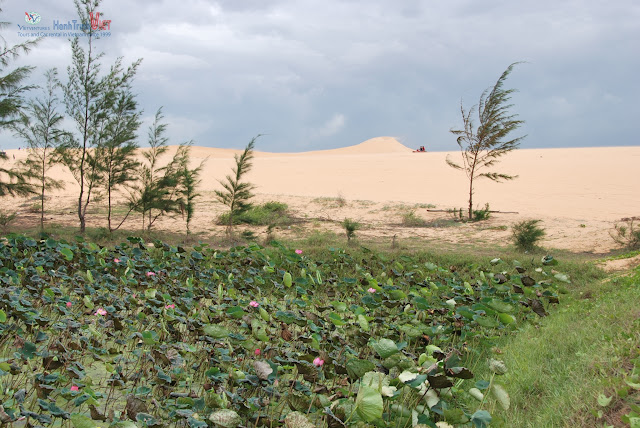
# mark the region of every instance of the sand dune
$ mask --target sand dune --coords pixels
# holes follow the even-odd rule
[[[519,149],[503,157],[495,170],[519,176],[515,180],[504,183],[495,183],[485,179],[476,180],[474,200],[477,207],[489,202],[491,209],[520,213],[515,216],[501,218],[507,223],[526,218],[539,218],[555,228],[551,238],[556,246],[563,247],[563,242],[570,242],[573,249],[597,250],[610,248],[612,244],[607,232],[615,221],[623,217],[640,216],[640,198],[638,194],[640,179],[640,147],[625,147],[553,149]],[[439,152],[415,153],[392,137],[378,137],[353,146],[332,150],[298,153],[276,153],[256,152],[253,169],[247,178],[257,186],[256,191],[263,200],[292,200],[296,198],[343,197],[349,200],[363,200],[378,204],[431,204],[443,209],[467,207],[469,181],[464,173],[450,168],[445,161],[448,155],[459,160],[460,152]],[[220,187],[218,180],[230,173],[234,154],[240,150],[192,147],[193,165],[207,159],[202,174],[201,192],[207,194]],[[72,201],[77,187],[70,174],[60,166],[53,170],[56,177],[68,183],[67,189],[56,194],[59,199]],[[25,150],[8,150],[9,165],[27,156]],[[367,213],[346,212],[335,215],[365,218]],[[199,226],[204,230],[210,227],[210,218]],[[16,205],[10,198],[5,198],[2,205]],[[301,203],[303,208],[312,209],[309,203]]]

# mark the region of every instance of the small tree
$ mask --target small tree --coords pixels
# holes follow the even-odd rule
[[[83,24],[82,29],[87,46],[86,50],[82,48],[78,37],[74,38],[71,43],[72,57],[72,65],[68,67],[68,82],[63,86],[66,111],[76,129],[76,134],[59,150],[60,162],[68,167],[79,185],[77,212],[80,224],[80,232],[84,233],[86,226],[86,215],[88,206],[92,199],[92,193],[98,189],[103,179],[98,149],[109,141],[109,120],[113,117],[119,96],[128,86],[135,75],[141,60],[136,61],[125,70],[122,66],[122,58],[117,58],[108,73],[101,73],[101,59],[105,54],[95,52],[95,39],[100,37],[99,30],[94,30],[90,24],[91,16],[96,12],[101,0],[74,0],[80,20]]]
[[[542,220],[526,220],[517,223],[512,226],[512,236],[515,244],[518,249],[526,251],[534,250],[539,240],[544,237],[545,233],[544,229],[537,225]]]
[[[46,84],[44,92],[44,98],[38,98],[28,103],[25,110],[21,115],[20,120],[11,124],[15,134],[28,144],[28,157],[21,165],[27,175],[37,180],[40,193],[41,204],[40,209],[40,229],[44,230],[44,210],[45,192],[49,190],[63,188],[65,182],[48,177],[48,171],[55,163],[52,153],[60,145],[67,134],[60,127],[64,118],[57,110],[59,101],[57,97],[57,72],[54,68],[45,72]]]
[[[7,70],[12,60],[16,59],[22,54],[27,54],[41,39],[29,40],[19,44],[11,46],[7,44],[4,38],[0,35],[0,131],[8,127],[18,119],[24,102],[24,94],[34,86],[24,84],[34,67],[29,66],[21,66],[11,70]],[[27,178],[19,171],[9,168],[0,167],[0,197],[8,195],[14,196],[18,195],[23,196],[33,193],[33,189]],[[0,154],[0,161],[8,160],[8,156],[3,150]],[[5,28],[11,24],[7,22],[0,22],[0,28]]]
[[[498,158],[519,147],[519,143],[525,136],[518,137],[509,139],[509,135],[525,122],[516,119],[517,115],[509,114],[508,110],[513,106],[509,101],[515,89],[504,90],[502,86],[514,67],[517,63],[513,63],[506,69],[493,87],[485,90],[480,97],[479,104],[466,111],[461,102],[461,113],[463,121],[463,129],[452,129],[450,132],[457,136],[457,142],[460,147],[462,156],[462,165],[455,163],[447,157],[446,163],[456,169],[464,170],[469,180],[469,195],[468,218],[473,220],[473,205],[474,179],[481,177],[485,177],[497,182],[513,179],[517,177],[495,172],[482,172],[486,168],[492,167],[497,162]],[[477,109],[479,124],[476,129],[472,116]]]
[[[196,191],[201,181],[199,177],[205,161],[202,161],[199,166],[193,169],[189,169],[187,162],[183,162],[179,169],[180,177],[179,195],[180,195],[179,201],[180,209],[186,222],[186,232],[188,236],[190,233],[190,225],[195,209],[196,199],[202,195]]]
[[[129,186],[136,179],[135,172],[140,163],[135,159],[137,147],[136,141],[136,132],[140,125],[140,113],[137,109],[137,104],[127,85],[120,93],[114,106],[112,115],[108,118],[105,128],[105,143],[97,148],[98,165],[103,177],[101,185],[106,190],[108,202],[108,213],[107,218],[108,228],[110,232],[118,229],[124,222],[132,210],[131,208],[116,227],[112,227],[112,212],[113,194],[122,186]]]
[[[261,136],[259,135],[252,139],[240,156],[234,155],[235,165],[232,170],[233,174],[226,176],[226,181],[218,181],[223,186],[223,190],[215,190],[216,199],[221,203],[229,207],[229,212],[227,228],[227,233],[231,236],[233,232],[234,216],[246,210],[249,205],[248,201],[253,197],[252,191],[255,187],[253,184],[241,181],[245,174],[249,172],[252,166],[253,152],[256,139]]]
[[[349,218],[345,218],[342,223],[342,225],[345,229],[346,235],[348,239],[349,243],[353,237],[354,239],[356,235],[355,232],[361,228],[361,224]]]
[[[143,152],[144,161],[137,170],[139,184],[129,193],[129,208],[142,214],[142,229],[150,229],[157,219],[167,214],[180,213],[180,200],[179,187],[181,180],[182,166],[188,164],[190,143],[184,143],[180,145],[171,161],[166,166],[161,166],[160,157],[168,151],[167,143],[168,139],[164,136],[167,126],[163,122],[162,108],[158,108],[154,121],[149,129],[148,136],[149,149]]]

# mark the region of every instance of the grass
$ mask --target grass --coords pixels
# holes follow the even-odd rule
[[[402,225],[406,227],[423,227],[426,225],[426,221],[422,218],[416,215],[415,210],[403,212],[401,216],[402,218]]]
[[[604,426],[604,420],[597,420],[592,414],[591,409],[598,410],[597,397],[602,393],[608,396],[615,395],[615,391],[623,385],[624,368],[630,360],[639,356],[640,336],[640,313],[637,304],[640,298],[640,270],[631,276],[603,280],[603,274],[590,264],[577,264],[572,267],[573,285],[568,287],[568,294],[561,298],[560,307],[536,325],[527,325],[516,334],[496,342],[492,357],[502,359],[510,371],[498,380],[506,389],[511,397],[511,405],[508,411],[496,412],[493,425],[505,427],[561,427]],[[607,422],[621,426],[619,420]],[[484,367],[477,374],[483,375]]]

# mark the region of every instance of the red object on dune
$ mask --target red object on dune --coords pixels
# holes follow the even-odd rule
[[[420,146],[418,150],[414,150],[413,153],[425,153],[427,152],[424,146]]]

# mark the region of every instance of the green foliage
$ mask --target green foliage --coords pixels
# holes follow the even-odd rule
[[[0,130],[10,127],[18,120],[24,105],[24,96],[29,90],[33,89],[33,85],[27,85],[23,82],[29,77],[34,67],[28,66],[21,66],[8,71],[10,63],[18,58],[22,54],[27,54],[41,39],[29,40],[13,46],[8,45],[4,37],[0,36]],[[0,197],[11,195],[25,196],[34,192],[29,182],[29,177],[25,175],[23,171],[19,171],[14,168],[5,168],[0,165]],[[3,150],[0,154],[0,162],[9,159]],[[0,29],[10,25],[6,22],[0,22]]]
[[[471,368],[481,340],[492,344],[499,336],[520,330],[538,316],[528,302],[537,301],[541,305],[556,301],[558,284],[545,264],[531,272],[535,284],[522,286],[519,272],[501,266],[482,268],[468,264],[464,276],[425,259],[407,255],[389,256],[357,248],[352,254],[337,248],[301,253],[275,242],[269,250],[256,245],[220,250],[201,244],[188,248],[131,237],[114,247],[102,247],[79,237],[73,243],[46,238],[39,240],[13,235],[0,242],[0,261],[7,286],[0,292],[0,376],[10,390],[3,403],[9,422],[15,422],[23,412],[54,424],[70,418],[74,427],[96,422],[97,413],[165,425],[179,424],[192,417],[192,425],[207,420],[220,426],[250,426],[257,418],[266,422],[299,419],[294,410],[304,414],[310,425],[324,427],[340,420],[340,426],[357,427],[368,421],[384,427],[407,426],[412,414],[429,427],[438,422],[487,424],[492,414],[466,405],[464,399],[470,387],[488,389],[475,380]],[[508,409],[506,389],[494,388],[492,396]],[[65,402],[47,400],[47,396],[65,398]],[[264,400],[265,392],[279,400]],[[505,312],[514,317],[503,323]]]
[[[188,156],[182,159],[182,163],[179,169],[180,178],[179,179],[179,199],[180,209],[183,214],[183,218],[185,218],[187,235],[190,235],[190,224],[195,211],[196,200],[202,195],[197,192],[197,188],[201,182],[200,175],[203,167],[206,160],[202,161],[200,165],[194,169],[190,169],[188,163]]]
[[[483,172],[483,169],[493,167],[500,157],[517,148],[524,136],[513,138],[508,136],[520,127],[524,122],[516,119],[517,115],[509,114],[508,110],[514,105],[508,104],[515,89],[504,90],[502,86],[514,67],[517,63],[513,63],[506,69],[493,87],[485,90],[480,97],[479,104],[466,111],[461,102],[461,112],[463,123],[463,129],[451,129],[451,133],[457,136],[457,142],[460,148],[462,157],[462,165],[456,163],[447,157],[447,164],[455,169],[464,170],[469,180],[469,195],[468,216],[469,220],[473,219],[473,199],[474,179],[484,177],[497,182],[516,178],[516,176],[494,172]],[[472,116],[477,109],[479,123],[476,129]]]
[[[246,224],[260,226],[270,226],[272,227],[283,226],[292,224],[292,220],[288,215],[288,204],[272,201],[259,205],[251,205],[233,218],[234,224]],[[228,225],[230,213],[226,212],[218,216],[218,224]]]
[[[473,221],[480,221],[487,220],[490,216],[490,208],[488,203],[486,203],[484,208],[483,209],[473,210]]]
[[[55,164],[54,151],[62,144],[63,140],[68,134],[61,129],[62,122],[64,118],[58,111],[59,100],[57,96],[58,85],[57,80],[57,69],[52,69],[45,72],[46,84],[43,97],[28,102],[18,121],[14,122],[11,126],[15,135],[21,138],[28,146],[28,158],[18,166],[24,170],[24,176],[37,181],[40,194],[40,229],[44,230],[44,211],[45,191],[55,189],[60,189],[64,187],[64,181],[56,180],[48,176],[49,169]]]
[[[640,218],[636,217],[622,219],[620,222],[615,223],[614,227],[614,231],[610,232],[610,235],[617,244],[628,250],[636,250],[640,249],[640,228],[637,224],[637,222]]]
[[[86,51],[81,45],[80,39],[76,37],[71,41],[72,63],[67,69],[68,79],[63,88],[66,111],[75,128],[75,133],[59,149],[59,160],[68,167],[79,185],[79,190],[77,211],[81,233],[85,232],[87,209],[95,193],[104,184],[104,160],[101,155],[104,147],[127,145],[132,141],[131,132],[135,132],[139,123],[130,86],[140,64],[141,60],[137,60],[125,69],[122,64],[122,58],[117,58],[107,73],[103,73],[101,61],[105,53],[96,53],[95,41],[100,34],[89,25],[92,15],[98,12],[100,0],[79,0],[75,3],[84,34],[81,40],[87,44]]]
[[[362,225],[360,223],[349,218],[345,218],[342,223],[341,223],[345,230],[348,241],[349,241],[353,238],[355,238],[355,231],[360,229]]]
[[[416,215],[415,209],[410,211],[407,211],[402,214],[402,225],[406,227],[422,227],[426,226],[426,221],[422,218]]]
[[[149,149],[142,152],[145,161],[140,166],[137,171],[137,182],[133,187],[129,195],[129,208],[142,214],[142,229],[150,229],[157,219],[165,215],[173,215],[184,211],[188,203],[186,198],[191,197],[191,205],[198,195],[194,192],[187,196],[188,191],[185,187],[184,179],[193,180],[191,192],[195,190],[199,168],[189,177],[185,174],[189,161],[190,142],[181,144],[168,164],[162,166],[160,159],[168,150],[167,144],[169,140],[164,136],[168,126],[163,122],[162,108],[158,108],[154,121],[149,128],[148,135]]]
[[[7,212],[3,210],[0,210],[0,229],[1,227],[3,233],[7,233],[10,225],[15,220],[17,216],[17,212]]]
[[[253,195],[254,184],[242,182],[244,175],[248,173],[252,167],[253,153],[256,139],[261,135],[258,135],[251,140],[243,152],[240,156],[234,155],[235,165],[232,170],[233,175],[227,175],[225,181],[219,181],[224,190],[215,190],[216,199],[221,203],[229,207],[227,229],[228,234],[232,236],[235,217],[249,208],[249,202]]]
[[[530,251],[534,249],[539,241],[544,237],[545,233],[544,229],[537,225],[542,220],[525,220],[517,223],[512,226],[512,237],[517,248],[526,251]]]

